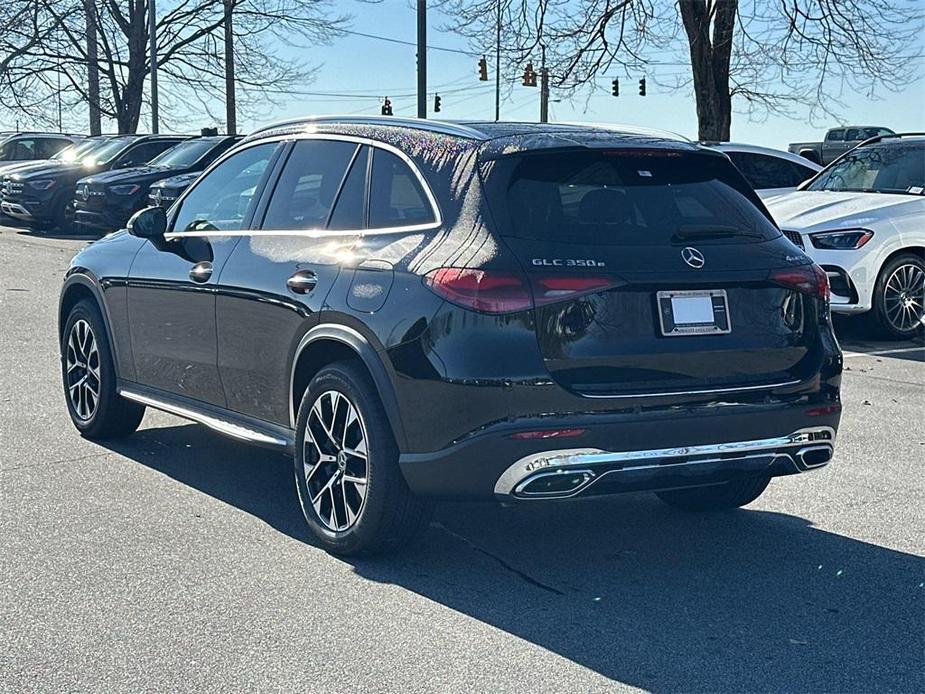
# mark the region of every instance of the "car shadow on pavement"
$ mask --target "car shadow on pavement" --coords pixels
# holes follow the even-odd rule
[[[668,508],[649,495],[628,496],[508,507],[492,504],[442,504],[419,546],[396,556],[348,561],[357,574],[371,581],[397,585],[619,682],[649,690],[685,692],[726,691],[922,691],[925,644],[925,561],[921,558],[814,528],[810,521],[792,515],[748,509],[716,514],[687,515]],[[132,438],[108,444],[112,449],[182,483],[255,516],[294,539],[311,544],[298,508],[288,458],[221,439],[196,425],[142,430]],[[519,652],[497,654],[516,659]]]

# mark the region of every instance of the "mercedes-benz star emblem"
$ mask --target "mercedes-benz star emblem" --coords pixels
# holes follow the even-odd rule
[[[156,206],[160,206],[162,201],[162,193],[160,188],[155,188],[153,195],[152,193],[153,200]]]
[[[84,201],[88,201],[89,197],[89,192],[88,185],[87,187],[86,185],[82,187],[81,192],[81,196]]]
[[[691,247],[684,247],[681,252],[681,256],[685,263],[691,267],[697,269],[704,267],[705,261],[703,254],[695,248]]]

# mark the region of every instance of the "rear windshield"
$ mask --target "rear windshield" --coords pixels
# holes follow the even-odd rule
[[[724,242],[750,242],[772,239],[780,234],[754,201],[753,191],[725,157],[693,153],[666,152],[636,153],[617,151],[516,155],[499,159],[485,168],[493,209],[504,207],[502,235],[537,240],[598,245],[658,245],[711,238]]]

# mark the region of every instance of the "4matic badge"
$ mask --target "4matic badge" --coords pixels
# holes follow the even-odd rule
[[[535,266],[566,267],[594,267],[598,268],[605,267],[605,262],[593,259],[554,258],[553,259],[541,258],[534,258],[531,263]]]

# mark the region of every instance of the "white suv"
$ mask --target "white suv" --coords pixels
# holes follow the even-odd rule
[[[908,339],[920,334],[925,323],[925,156],[925,134],[880,136],[870,139],[833,162],[815,177],[793,193],[765,201],[768,208],[788,238],[805,250],[828,273],[832,292],[832,312],[851,314],[868,313],[879,332],[886,337]]]

